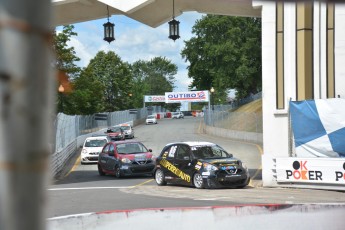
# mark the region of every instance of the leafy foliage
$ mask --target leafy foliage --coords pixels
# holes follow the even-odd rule
[[[169,60],[164,57],[156,57],[148,61],[144,61],[140,60],[132,64],[131,68],[134,82],[133,89],[134,95],[133,93],[134,106],[141,107],[143,100],[143,95],[163,95],[167,92],[173,91],[175,79],[174,76],[177,72],[177,66]],[[164,103],[153,103],[149,105],[160,105],[167,108],[174,109],[179,105],[167,105]]]
[[[70,100],[74,102],[68,107],[66,112],[70,114],[77,114],[88,115],[96,113],[104,110],[104,103],[103,105],[104,97],[103,93],[104,91],[104,87],[102,83],[95,76],[92,69],[84,69],[79,77],[75,79],[73,83],[74,89],[73,93],[69,95]]]
[[[237,98],[242,98],[261,90],[261,20],[257,18],[249,18],[208,15],[197,21],[193,27],[192,32],[195,36],[185,43],[185,47],[181,52],[182,57],[191,64],[188,68],[188,76],[193,79],[190,87],[202,90],[209,90],[212,85],[215,89],[214,97],[215,103],[224,102],[229,89],[236,89],[237,93]]]
[[[74,47],[69,47],[67,44],[71,39],[72,36],[78,36],[76,35],[78,34],[73,31],[74,27],[73,25],[66,25],[68,26],[63,26],[63,29],[61,33],[56,33],[56,30],[53,34],[53,48],[55,52],[56,59],[55,64],[56,69],[57,69],[66,73],[69,77],[73,79],[74,77],[78,76],[81,70],[81,68],[76,65],[75,62],[80,61],[80,58],[76,56],[76,51],[75,53]]]
[[[124,110],[129,108],[131,104],[131,100],[130,95],[132,93],[132,89],[133,85],[132,76],[129,65],[121,60],[121,59],[118,55],[111,51],[107,53],[100,51],[96,55],[90,62],[85,70],[92,74],[92,75],[103,87],[103,93],[102,102],[104,110],[110,112],[115,111]]]
[[[78,33],[73,32],[74,26],[70,25],[64,26],[62,32],[54,34],[54,41],[53,45],[56,55],[56,68],[62,72],[68,82],[70,88],[74,89],[67,93],[59,93],[57,102],[58,108],[58,112],[62,112],[66,114],[91,114],[99,112],[110,112],[142,107],[144,95],[163,95],[168,91],[173,91],[175,79],[174,76],[177,72],[177,66],[164,57],[156,57],[148,61],[144,61],[140,60],[131,65],[122,61],[118,55],[111,51],[107,53],[103,51],[98,52],[95,57],[91,60],[87,67],[81,70],[75,63],[80,60],[76,55],[74,48],[67,45],[72,36],[76,36]],[[155,105],[159,105],[176,109],[180,104],[166,105],[164,103],[156,103]]]
[[[80,60],[80,58],[76,56],[76,51],[75,53],[74,47],[69,47],[67,44],[71,39],[72,36],[77,36],[77,33],[73,32],[74,26],[72,25],[63,26],[63,30],[59,33],[54,30],[53,37],[53,49],[55,53],[55,63],[54,61],[55,68],[60,72],[59,76],[62,76],[66,79],[59,79],[58,88],[60,84],[67,88],[71,89],[69,82],[78,76],[81,70],[81,68],[74,63]],[[57,107],[57,112],[61,112],[68,113],[74,110],[70,106],[74,103],[69,99],[71,98],[69,94],[66,89],[64,93],[58,93],[57,102],[56,101]]]

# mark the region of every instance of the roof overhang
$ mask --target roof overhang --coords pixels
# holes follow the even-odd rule
[[[54,25],[64,25],[93,20],[107,17],[107,4],[109,7],[109,14],[114,15],[125,15],[144,24],[152,27],[156,27],[172,19],[173,13],[173,0],[52,0],[55,15],[54,20]],[[252,0],[175,0],[174,6],[175,18],[184,12],[195,11],[200,13],[213,14],[234,16],[255,17],[261,17],[261,9],[253,7]]]

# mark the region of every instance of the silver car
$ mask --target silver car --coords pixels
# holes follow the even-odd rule
[[[175,119],[179,119],[184,118],[184,114],[181,112],[173,112],[172,114],[172,118]]]
[[[130,139],[134,138],[134,128],[129,124],[122,124],[121,127],[124,130],[125,136],[126,139]]]
[[[149,115],[146,120],[146,125],[151,124],[157,124],[157,120],[155,116],[153,115]]]

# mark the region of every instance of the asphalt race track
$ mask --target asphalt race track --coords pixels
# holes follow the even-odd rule
[[[159,187],[150,176],[124,178],[117,179],[113,176],[98,176],[97,164],[81,165],[78,152],[66,167],[62,176],[47,188],[47,218],[93,212],[99,212],[113,210],[122,210],[156,208],[183,207],[222,206],[250,204],[291,204],[336,203],[345,203],[345,197],[344,192],[305,189],[273,188],[263,188],[261,180],[261,155],[263,151],[261,146],[251,143],[240,142],[222,138],[210,136],[202,133],[201,118],[185,117],[185,119],[167,119],[159,120],[157,125],[142,125],[134,127],[135,131],[135,139],[139,140],[152,149],[154,154],[158,155],[163,147],[168,143],[178,141],[210,141],[218,144],[238,158],[244,161],[250,170],[252,181],[245,189],[217,189],[213,190],[205,189],[200,190],[190,187],[170,185]]]

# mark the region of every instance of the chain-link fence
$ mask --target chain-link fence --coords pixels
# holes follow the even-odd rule
[[[206,125],[221,128],[232,130],[250,132],[262,133],[263,128],[262,125],[262,114],[257,113],[241,112],[218,111],[211,111],[209,115],[206,111],[205,121]]]
[[[261,92],[259,93],[240,100],[233,101],[232,103],[225,105],[212,105],[210,112],[205,106],[204,111],[204,121],[207,126],[217,127],[220,128],[238,131],[253,132],[258,133],[262,133],[263,128],[262,125],[262,113],[248,112],[233,112],[233,110],[243,105],[253,101],[261,98],[262,96]]]

